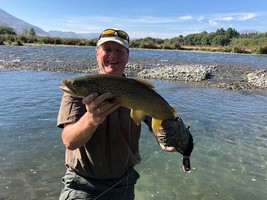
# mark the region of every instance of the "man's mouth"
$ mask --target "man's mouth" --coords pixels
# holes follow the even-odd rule
[[[109,65],[114,65],[118,64],[118,62],[108,62]]]

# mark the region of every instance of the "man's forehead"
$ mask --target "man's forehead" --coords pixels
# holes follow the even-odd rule
[[[121,51],[128,52],[127,49],[128,48],[126,48],[120,44],[119,44],[115,42],[109,41],[110,42],[106,42],[102,44],[97,48],[99,48],[104,49],[102,50],[109,49],[119,50]]]

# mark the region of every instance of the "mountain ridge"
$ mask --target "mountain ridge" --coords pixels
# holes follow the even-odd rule
[[[18,34],[22,34],[24,30],[27,30],[31,28],[34,28],[36,35],[43,36],[49,36],[65,38],[80,38],[91,39],[96,38],[98,37],[98,33],[77,33],[70,31],[65,32],[63,31],[52,30],[47,32],[35,25],[33,25],[18,18],[8,13],[2,9],[0,7],[0,26],[7,26],[13,28],[16,33]]]
[[[0,25],[3,26],[8,26],[14,29],[14,31],[18,34],[22,34],[25,29],[27,30],[31,28],[35,28],[34,29],[37,35],[44,36],[48,36],[49,34],[45,31],[37,26],[33,25],[30,24],[20,19],[19,19],[3,10],[0,7]]]
[[[70,31],[64,31],[52,30],[48,32],[51,36],[57,37],[70,38],[81,38],[90,39],[97,38],[99,34],[100,33],[77,33]]]

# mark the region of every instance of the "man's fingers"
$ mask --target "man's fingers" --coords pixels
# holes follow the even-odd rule
[[[114,98],[112,94],[109,92],[106,93],[104,93],[100,95],[97,93],[93,93],[87,96],[83,99],[83,103],[86,104],[90,104],[92,101],[95,106],[102,105],[103,103],[104,102]],[[112,102],[114,101],[109,101]]]
[[[113,98],[113,95],[109,92],[107,92],[102,94],[96,97],[98,98],[95,98],[94,103],[94,104],[100,106],[102,105],[100,104],[102,104],[106,101],[107,101],[112,98]]]
[[[82,99],[84,100],[82,101],[84,104],[88,104],[92,102],[92,101],[98,97],[98,93],[93,93],[89,95]]]
[[[110,114],[121,106],[119,99],[113,97],[113,95],[109,92],[99,95],[98,93],[93,93],[89,95],[83,99],[83,102],[86,106],[87,111],[91,113],[94,117],[99,118],[97,121],[103,121],[103,120],[106,116]],[[112,101],[109,101],[109,99],[112,99]]]

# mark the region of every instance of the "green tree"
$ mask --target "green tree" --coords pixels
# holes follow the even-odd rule
[[[184,45],[196,45],[195,42],[195,35],[197,34],[190,34],[184,37]]]
[[[31,29],[24,29],[22,34],[32,36],[36,36],[36,33],[33,27],[29,28]]]
[[[234,29],[233,28],[229,28],[226,30],[226,34],[228,38],[235,38],[239,37],[240,34]]]
[[[230,43],[230,39],[225,35],[216,35],[212,40],[212,45],[215,46],[225,46],[229,44]]]
[[[143,48],[156,49],[157,47],[156,43],[156,39],[151,37],[147,37],[143,39],[142,38],[140,45],[141,48]]]
[[[36,33],[33,27],[31,27],[28,32],[30,36],[36,36]]]
[[[4,34],[17,35],[13,28],[4,26],[0,26],[0,34]]]
[[[222,28],[218,29],[217,29],[216,33],[215,31],[216,35],[226,35],[226,31]]]

